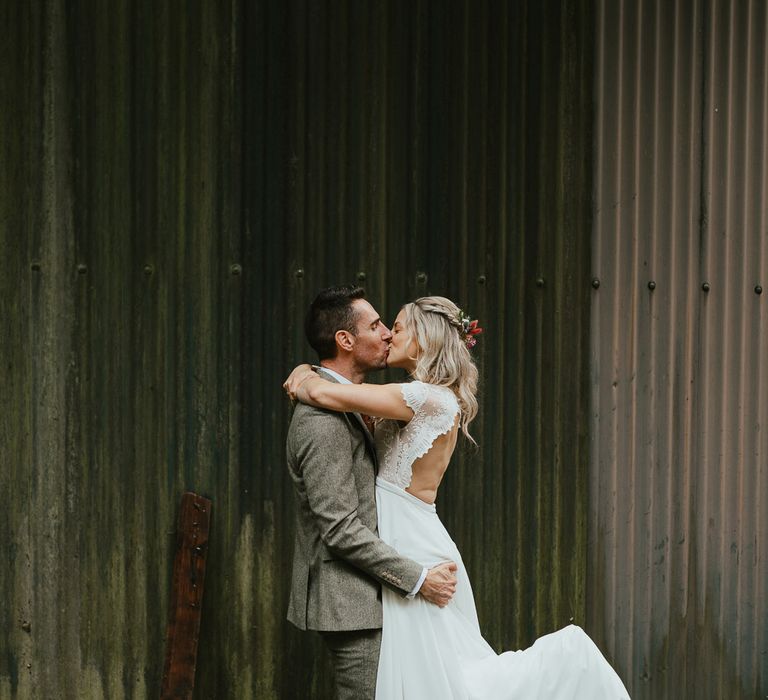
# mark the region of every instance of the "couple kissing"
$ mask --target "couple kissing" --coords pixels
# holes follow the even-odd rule
[[[296,530],[288,620],[300,629],[318,632],[333,659],[336,698],[347,700],[509,699],[530,700],[620,700],[630,698],[622,682],[589,637],[574,624],[539,639],[527,650],[497,654],[481,636],[469,575],[456,546],[437,515],[437,493],[459,438],[474,441],[468,429],[477,412],[478,371],[471,353],[482,328],[450,300],[439,296],[422,297],[403,306],[389,329],[359,287],[346,285],[320,290],[306,314],[305,329],[308,342],[318,355],[319,365],[298,365],[282,386],[296,403],[287,436],[287,461],[296,499]],[[367,373],[387,367],[401,368],[410,376],[408,382],[380,385],[363,383]]]

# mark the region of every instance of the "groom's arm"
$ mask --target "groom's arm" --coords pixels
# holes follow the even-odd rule
[[[293,448],[306,489],[307,501],[319,529],[320,537],[330,551],[380,581],[399,590],[404,595],[412,595],[421,588],[426,597],[431,598],[433,593],[437,603],[441,592],[434,588],[446,583],[450,584],[450,578],[431,574],[424,581],[424,568],[419,564],[401,555],[375,535],[358,517],[358,495],[353,472],[349,430],[343,415],[321,411],[307,411],[300,419]]]

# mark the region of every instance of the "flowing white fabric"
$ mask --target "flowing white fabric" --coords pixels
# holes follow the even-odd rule
[[[435,505],[424,503],[384,476],[395,474],[400,482],[410,481],[410,463],[405,469],[401,459],[404,451],[415,454],[423,449],[423,441],[416,435],[404,441],[395,439],[390,424],[384,432],[377,428],[377,450],[380,445],[380,474],[376,482],[379,536],[404,555],[429,567],[449,559],[458,565],[456,595],[445,609],[432,605],[419,596],[409,600],[386,588],[383,592],[383,630],[376,693],[377,700],[584,700],[628,700],[629,696],[620,679],[588,636],[578,626],[570,626],[541,638],[526,650],[497,654],[481,636],[471,585],[459,551],[438,517]],[[452,425],[455,415],[453,404],[445,398],[446,388],[424,385],[428,395],[410,423],[398,432],[413,428],[422,406],[433,412],[436,403],[443,403]],[[443,422],[433,417],[415,424],[428,433],[430,445],[442,431]],[[409,451],[408,445],[420,444],[418,449]]]

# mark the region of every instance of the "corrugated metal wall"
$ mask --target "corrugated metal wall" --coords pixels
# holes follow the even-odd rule
[[[470,566],[484,629],[497,649],[527,645],[537,635],[584,616],[586,524],[590,194],[591,12],[588,2],[262,2],[258,3],[22,2],[1,3],[2,26],[14,28],[0,45],[0,198],[2,395],[7,409],[0,413],[0,492],[7,496],[0,523],[6,537],[0,579],[0,698],[140,698],[155,695],[161,674],[175,513],[181,491],[191,487],[214,500],[198,673],[199,698],[328,697],[328,669],[317,642],[284,622],[294,510],[282,450],[290,410],[279,383],[293,362],[308,358],[299,320],[318,286],[358,278],[387,319],[403,301],[426,292],[452,295],[483,321],[481,417],[475,425],[480,451],[465,450],[445,480],[439,508]]]
[[[4,536],[0,616],[0,698],[138,698],[156,696],[162,664],[176,506],[182,489],[191,487],[214,496],[216,538],[210,571],[212,589],[205,625],[232,638],[226,661],[237,662],[254,654],[237,642],[240,620],[232,621],[232,603],[243,577],[232,539],[244,518],[239,479],[246,466],[239,461],[242,281],[229,267],[241,261],[241,116],[238,8],[204,3],[189,12],[174,12],[167,3],[4,2],[1,26],[14,28],[0,48],[2,175],[0,212],[3,413],[0,421],[1,485],[7,500],[0,516]],[[208,640],[202,651],[202,667],[221,662]]]
[[[601,283],[592,295],[592,416],[588,606],[589,627],[626,675],[633,698],[756,698],[768,695],[768,349],[768,294],[757,293],[768,286],[768,174],[766,168],[768,129],[768,15],[765,2],[601,2],[597,4],[595,214],[592,273]]]

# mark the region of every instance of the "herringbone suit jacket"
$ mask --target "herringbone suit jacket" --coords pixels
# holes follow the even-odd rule
[[[400,555],[378,538],[375,496],[375,452],[372,440],[359,415],[333,412],[298,403],[294,411],[287,436],[287,462],[297,501],[296,529],[288,620],[299,628],[323,631],[374,629],[382,626],[380,582],[399,590],[405,596],[414,588],[422,572],[422,566]],[[331,375],[323,374],[324,378],[336,381]]]

